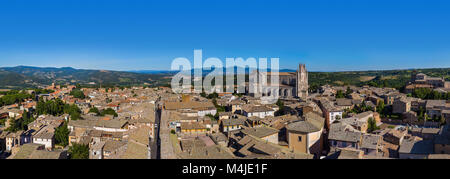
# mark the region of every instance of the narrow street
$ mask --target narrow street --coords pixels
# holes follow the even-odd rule
[[[155,137],[152,141],[152,139],[150,139],[150,147],[151,159],[160,159],[161,157],[160,150],[161,152],[161,142],[160,137],[161,111],[158,106],[158,103],[155,104],[155,105],[157,109],[155,111]]]
[[[160,124],[161,122],[160,138],[161,140],[160,145],[160,153],[161,159],[175,159],[177,158],[173,148],[172,143],[170,138],[169,119],[169,114],[166,110],[165,112],[161,112],[161,119]]]

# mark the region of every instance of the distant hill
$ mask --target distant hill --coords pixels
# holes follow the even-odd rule
[[[130,72],[134,73],[147,74],[172,74],[172,75],[177,73],[178,72],[180,71],[161,70],[133,70],[131,71],[127,71]]]
[[[135,70],[133,71],[127,71],[129,72],[145,74],[169,74],[174,75],[180,72],[180,71],[161,70]],[[243,69],[244,68],[239,68],[235,67],[235,72],[239,71],[237,70],[244,70],[246,74],[256,69],[251,68],[247,68]],[[286,69],[282,69],[278,71],[281,72],[296,72],[296,70]],[[202,71],[203,75],[206,75],[212,72],[212,70],[204,70]],[[231,68],[228,68],[224,69],[223,73],[229,72],[233,69]],[[200,69],[192,69],[191,72],[193,74],[195,70],[196,71]],[[270,71],[270,69],[267,70]],[[187,72],[189,72],[188,70]]]
[[[413,73],[424,73],[430,76],[435,77],[442,77],[448,81],[450,81],[450,68],[435,68],[431,69],[412,69],[390,70],[354,71],[332,72],[309,72],[309,82],[311,90],[317,89],[318,87],[326,84],[339,86],[348,85],[360,86],[367,85],[381,87],[390,87],[400,89],[410,80]],[[174,75],[180,71],[159,71],[159,72]],[[296,70],[288,69],[282,69],[278,72],[296,72]],[[202,72],[203,76],[207,75],[213,70],[203,70]],[[190,72],[192,76],[194,72],[199,69],[184,71],[183,73],[187,74]],[[150,73],[157,74],[158,71],[144,71],[140,73]],[[246,68],[245,73],[247,74],[255,69]],[[226,71],[230,71],[230,69],[226,69],[223,73],[223,75]],[[268,71],[272,71],[269,68]],[[237,71],[237,68],[234,70]]]
[[[442,77],[448,81],[450,80],[450,68],[435,68],[431,69],[416,69],[394,70],[368,71],[358,71],[336,72],[309,72],[309,81],[310,87],[315,88],[319,86],[327,84],[334,85],[353,85],[358,86],[367,85],[381,87],[390,87],[400,89],[411,79],[411,75],[415,73],[423,73],[433,77]]]
[[[152,86],[161,85],[164,83],[168,83],[170,75],[164,74],[146,74],[126,72],[103,70],[93,70],[75,69],[70,67],[58,68],[49,67],[47,68],[24,66],[18,66],[16,67],[6,67],[0,68],[0,88],[17,88],[36,87],[46,85],[50,85],[51,83],[62,84],[80,84],[82,85],[93,84],[106,86],[111,85],[121,85],[125,86],[134,85],[145,85]]]
[[[70,67],[58,68],[47,68],[23,66],[7,67],[0,68],[0,89],[28,88],[49,85],[53,82],[57,84],[76,84],[87,85],[94,82],[96,86],[124,86],[141,85],[154,86],[169,85],[172,76],[180,71],[156,71],[148,70],[123,72],[119,71],[74,69]],[[450,82],[450,68],[435,68],[433,69],[417,69],[395,70],[371,71],[357,71],[335,72],[309,72],[309,83],[311,88],[317,88],[322,85],[328,84],[333,85],[353,85],[357,86],[368,85],[382,87],[391,87],[400,89],[409,81],[413,73],[424,73],[430,76],[437,77],[442,77]],[[283,69],[279,72],[295,72],[295,70],[287,69]],[[203,75],[209,74],[212,70],[203,70]],[[247,74],[255,69],[245,69]],[[189,70],[189,71],[193,74],[194,70]]]

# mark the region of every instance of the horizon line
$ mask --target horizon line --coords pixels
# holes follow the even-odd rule
[[[19,65],[15,66],[0,66],[0,70],[2,68],[14,68],[21,67],[42,68],[57,68],[55,69],[71,68],[77,70],[88,70],[107,71],[126,72],[130,72],[137,73],[145,71],[159,72],[157,71],[164,72],[177,72],[181,70],[168,70],[164,69],[160,70],[121,70],[101,69],[80,68],[79,68],[68,66],[59,66],[61,67],[55,66],[38,66],[22,65]],[[355,70],[343,70],[329,71],[313,70],[315,71],[306,70],[309,72],[320,72],[324,73],[329,72],[331,73],[336,72],[363,72],[380,71],[384,71],[405,70],[420,70],[439,69],[443,69],[450,68],[450,67],[431,67],[419,68],[415,67],[413,68],[403,68],[383,69],[375,69]],[[284,70],[290,70],[295,71],[298,69],[280,68],[279,71]],[[192,68],[188,70],[194,70],[200,68]],[[231,67],[222,67],[226,69]],[[266,68],[269,69],[271,68]]]

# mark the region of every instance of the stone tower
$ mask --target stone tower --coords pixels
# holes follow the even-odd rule
[[[308,80],[308,72],[307,72],[305,64],[299,64],[299,67],[297,71],[297,84],[296,82],[297,97],[298,97],[303,100],[306,100],[308,95],[308,87],[309,89]]]

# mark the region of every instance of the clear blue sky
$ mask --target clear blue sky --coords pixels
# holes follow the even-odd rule
[[[298,63],[306,63],[309,71],[326,71],[395,69],[433,67],[450,67],[450,1],[422,0],[307,0],[302,1],[226,0],[185,1],[166,0],[162,1],[109,0],[1,0],[0,5],[0,66],[14,66],[21,65],[62,67],[67,66],[78,68],[120,70],[169,70],[172,59],[179,57],[188,57],[192,59],[194,49],[203,49],[203,57],[280,57],[280,68],[295,69]]]

